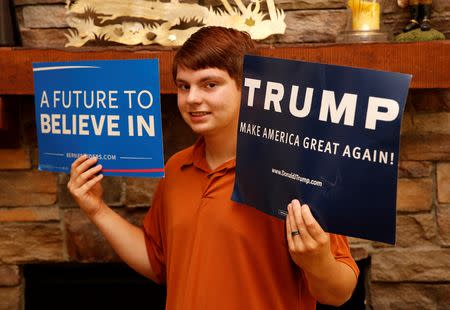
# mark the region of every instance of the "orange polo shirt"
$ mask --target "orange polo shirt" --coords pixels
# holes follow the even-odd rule
[[[235,160],[229,161],[212,171],[207,164],[203,139],[199,139],[196,144],[174,155],[166,164],[166,177],[160,181],[152,206],[144,220],[147,250],[151,264],[159,282],[167,284],[167,298],[166,309],[221,310],[245,309],[249,310],[302,309],[315,309],[315,299],[310,295],[305,278],[300,268],[295,265],[289,255],[285,233],[285,222],[245,205],[236,203],[230,200],[235,176]],[[331,234],[331,248],[336,259],[350,266],[358,276],[359,270],[351,256],[346,237]]]

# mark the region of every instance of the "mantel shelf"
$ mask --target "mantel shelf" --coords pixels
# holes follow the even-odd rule
[[[315,62],[406,73],[413,75],[411,88],[450,88],[450,40],[439,41],[408,43],[331,44],[319,45],[281,46],[268,46],[260,48],[260,53],[264,56]],[[0,95],[11,94],[33,94],[32,62],[71,61],[82,60],[159,58],[160,64],[161,93],[176,93],[171,74],[172,58],[175,52],[171,49],[165,49],[153,50],[141,48],[132,49],[128,48],[64,49],[38,49],[12,48],[2,47],[0,51]]]

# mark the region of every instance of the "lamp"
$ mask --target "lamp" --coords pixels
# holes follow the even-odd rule
[[[348,0],[347,5],[347,20],[346,29],[338,35],[337,40],[339,42],[373,42],[388,41],[388,33],[381,30],[381,26],[382,0]]]

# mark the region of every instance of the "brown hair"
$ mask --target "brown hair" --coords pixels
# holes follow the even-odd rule
[[[189,38],[177,52],[174,58],[172,70],[173,79],[176,80],[177,71],[178,67],[184,67],[188,69],[195,70],[210,68],[217,68],[227,71],[231,78],[234,79],[240,88],[243,76],[243,56],[247,53],[255,53],[255,45],[248,33],[239,31],[234,29],[214,26],[209,26],[201,28]]]

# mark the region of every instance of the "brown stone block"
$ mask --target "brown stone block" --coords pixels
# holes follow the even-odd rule
[[[43,224],[8,224],[0,224],[0,261],[8,263],[38,262],[43,261],[63,261],[63,238],[59,223]]]
[[[125,204],[130,207],[141,206],[149,207],[150,206],[155,192],[160,179],[156,179],[154,178],[150,179],[146,178],[125,178],[126,190],[126,195]]]
[[[413,132],[414,128],[413,121],[413,112],[409,111],[408,112],[408,108],[404,113],[401,124],[401,135],[402,137],[405,133],[409,133]]]
[[[59,220],[59,207],[30,207],[28,208],[0,208],[0,222],[25,222],[46,221]]]
[[[20,148],[16,149],[0,149],[0,170],[10,170],[27,169],[31,169],[31,164],[29,150],[24,148]]]
[[[384,14],[391,13],[399,13],[403,11],[404,9],[398,6],[397,1],[383,1],[383,12]]]
[[[67,2],[64,0],[14,0],[14,4],[17,6],[21,5],[34,4],[47,4],[54,3],[52,4],[60,3],[64,4]]]
[[[70,260],[82,262],[108,262],[119,261],[120,259],[114,252],[95,225],[91,223],[87,216],[80,210],[67,210],[64,214],[65,227],[67,240],[66,243]],[[138,209],[129,209],[116,211],[134,225],[141,227],[146,210]]]
[[[347,237],[348,240],[350,245],[370,245],[373,241],[368,240],[354,237]]]
[[[368,258],[369,254],[369,252],[366,248],[362,247],[351,247],[351,254],[354,260],[357,261]]]
[[[394,36],[402,32],[403,27],[404,27],[409,19],[409,14],[405,11],[394,11],[396,12],[386,13],[383,15],[381,27],[392,34]]]
[[[285,20],[286,26],[285,34],[272,36],[262,41],[264,43],[274,44],[277,43],[294,43],[309,42],[313,43],[324,42],[335,42],[338,34],[345,29],[346,21],[346,10],[301,10],[297,11],[285,11],[286,16]]]
[[[437,195],[439,203],[450,203],[450,163],[438,163],[437,166]]]
[[[450,12],[450,2],[447,0],[433,0],[432,5],[434,13],[446,13]]]
[[[444,248],[431,247],[416,249],[411,248],[407,249],[402,249],[384,250],[380,252],[372,254],[372,262],[371,277],[372,281],[395,282],[450,282],[450,249]]]
[[[436,309],[440,310],[449,309],[450,301],[450,284],[420,284],[398,283],[372,283],[370,287],[371,299],[371,309],[419,310],[430,309]]]
[[[23,19],[23,27],[30,28],[67,28],[68,26],[65,18],[66,10],[65,5],[56,5],[37,5],[27,6],[23,7],[22,13]]]
[[[437,229],[436,222],[432,214],[428,213],[429,214],[401,215],[397,215],[396,228],[396,247],[406,247],[437,244],[439,242],[436,240],[437,234]],[[375,248],[391,248],[394,246],[380,242],[372,242],[372,246]]]
[[[397,211],[410,211],[414,212],[419,211],[427,211],[431,210],[433,193],[432,182],[431,178],[419,178],[415,179],[398,179],[397,196]]]
[[[436,112],[418,112],[413,108],[408,108],[403,115],[401,133],[403,135],[414,135],[437,134],[444,134],[442,135],[450,134],[450,112],[444,112],[440,111]]]
[[[22,308],[21,299],[22,301],[22,290],[20,286],[15,286],[17,287],[0,287],[0,309],[5,310],[21,310]]]
[[[415,134],[419,135],[426,134],[435,134],[450,135],[450,112],[440,112],[438,113],[414,113],[409,116],[410,120],[409,121],[410,123],[408,127],[406,119],[404,120],[402,134]],[[405,113],[405,117],[408,117],[406,114]]]
[[[398,176],[400,178],[414,178],[427,177],[431,176],[432,165],[431,162],[417,161],[400,161],[399,163]]]
[[[56,201],[56,178],[55,174],[47,172],[31,171],[18,171],[14,172],[0,172],[0,188],[2,189],[0,192],[0,206],[27,206],[50,205],[54,204]]]
[[[103,199],[108,205],[113,206],[121,205],[122,188],[122,184],[123,180],[121,177],[112,177],[104,177],[102,181],[103,191],[104,189]],[[76,204],[67,188],[67,184],[70,178],[70,175],[64,174],[60,174],[58,182],[58,197],[59,205],[63,207],[75,207]]]
[[[450,246],[450,207],[446,206],[439,206],[437,209],[437,218],[438,230],[442,243],[446,246]]]
[[[20,34],[21,32],[22,44],[24,47],[35,48],[63,48],[67,42],[67,39],[63,33],[67,33],[67,29],[21,29]]]
[[[434,218],[431,214],[419,214],[415,215],[404,215],[397,216],[396,247],[409,247],[417,245],[431,245],[437,235],[437,229],[436,224]]]
[[[19,271],[19,267],[15,265],[4,265],[0,264],[0,287],[3,286],[16,286],[20,284],[21,280],[20,272]]]
[[[450,160],[450,134],[406,134],[401,137],[400,156],[400,160],[422,160],[429,161]]]
[[[411,95],[407,104],[413,106],[416,112],[450,112],[450,89],[416,89],[411,91]]]
[[[323,9],[340,9],[345,8],[345,2],[338,0],[276,0],[275,3],[276,7],[285,10],[302,10]]]
[[[81,210],[68,210],[64,212],[64,218],[66,234],[66,242],[69,259],[82,262],[107,262],[120,261],[119,257],[118,257],[97,228]]]
[[[341,8],[345,8],[345,3],[340,0],[276,0],[275,2],[276,8],[286,10],[295,10],[302,9],[300,10],[313,9],[320,9]],[[209,6],[218,7],[223,7],[223,2],[220,0],[204,0],[202,5],[209,7]],[[261,10],[267,11],[267,6],[265,1],[261,1]],[[199,0],[183,0],[184,3],[199,3]],[[242,3],[246,6],[253,2],[251,0],[243,0]],[[229,1],[232,6],[234,1]]]

